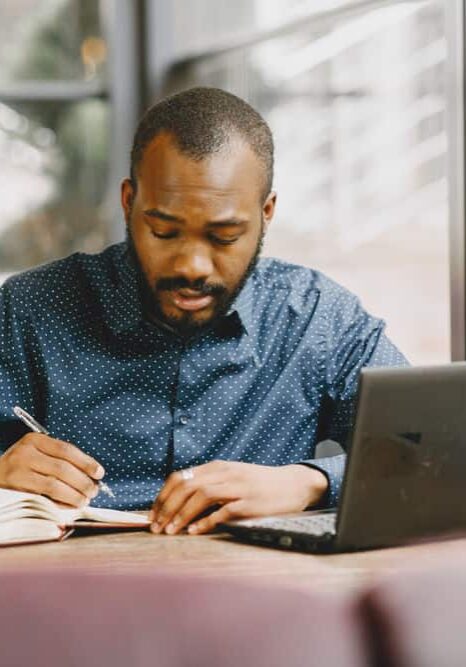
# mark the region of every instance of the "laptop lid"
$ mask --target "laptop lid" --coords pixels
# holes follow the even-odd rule
[[[422,537],[466,529],[466,362],[458,362],[442,366],[399,368],[364,368],[360,375],[356,417],[338,516],[336,546],[340,551],[393,545],[415,540]]]

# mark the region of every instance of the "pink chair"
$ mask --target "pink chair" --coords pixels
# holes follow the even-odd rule
[[[404,572],[379,581],[362,598],[362,612],[372,631],[374,652],[373,663],[382,667],[466,667],[466,571],[456,563],[447,560],[433,569],[417,572]]]
[[[17,572],[0,573],[0,664],[5,667],[29,667],[33,665],[56,667],[310,667],[367,667],[365,634],[353,602],[338,598],[252,583],[248,581],[204,579],[160,573],[92,573],[80,571]]]

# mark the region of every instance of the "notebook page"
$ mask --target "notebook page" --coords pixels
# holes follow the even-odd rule
[[[142,526],[151,524],[146,515],[132,512],[87,506],[82,509],[79,517],[85,520],[102,522],[107,523],[137,524]]]
[[[25,543],[38,541],[59,540],[63,535],[63,530],[57,525],[50,521],[45,521],[41,519],[31,519],[27,518],[17,522],[0,524],[0,546],[5,545],[18,543]]]
[[[81,519],[89,521],[129,525],[139,525],[144,526],[150,523],[147,516],[138,513],[87,506],[82,508],[71,508],[57,503],[42,495],[0,488],[0,523],[26,518],[48,519],[62,526],[71,525],[77,520]]]
[[[8,517],[8,520],[12,520],[26,516],[34,518],[48,519],[57,523],[67,524],[72,522],[81,515],[81,510],[76,508],[71,508],[61,507],[45,496],[13,490],[0,488],[0,521],[3,516]]]

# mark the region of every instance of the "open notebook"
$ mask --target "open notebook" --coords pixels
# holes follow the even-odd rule
[[[37,542],[59,540],[63,539],[73,532],[76,528],[83,527],[87,529],[120,528],[143,528],[150,525],[146,514],[92,507],[75,508],[59,505],[47,498],[40,495],[4,489],[0,489],[0,546]]]

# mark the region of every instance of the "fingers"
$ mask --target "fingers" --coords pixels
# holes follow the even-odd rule
[[[178,471],[171,474],[167,479],[154,504],[152,510],[154,514],[157,514],[162,506],[174,491],[180,484],[188,487],[204,483],[213,483],[222,481],[225,476],[230,474],[231,464],[225,461],[214,461],[190,469],[193,475],[191,479],[185,479],[182,474],[182,471]]]
[[[100,464],[73,445],[57,440],[45,435],[33,433],[26,435],[7,450],[0,458],[0,486],[49,496],[53,500],[75,506],[83,505],[97,494],[98,487],[96,482],[105,472]]]
[[[181,471],[174,472],[169,476],[155,501],[152,508],[151,514],[155,521],[161,512],[165,513],[165,506],[168,500],[171,496],[179,487],[193,491],[203,482],[215,481],[216,476],[222,468],[222,464],[226,462],[211,462],[209,463],[189,469],[192,471],[192,479],[185,479]]]
[[[234,468],[229,462],[215,461],[192,469],[193,477],[185,479],[181,471],[171,474],[153,506],[151,514],[152,525],[151,530],[157,534],[164,530],[169,534],[174,534],[182,530],[188,523],[202,512],[217,504],[222,504],[236,498],[238,494],[238,482],[235,478]]]
[[[242,500],[237,500],[227,504],[208,516],[203,518],[196,522],[188,526],[188,534],[201,534],[210,532],[220,523],[236,519],[251,517],[251,512],[248,508],[247,504]]]
[[[206,510],[214,506],[237,498],[237,490],[232,484],[225,483],[205,485],[193,491],[187,499],[180,494],[172,504],[165,506],[165,517],[162,525],[159,518],[157,522],[160,527],[160,531],[164,529],[167,534],[174,534],[179,532],[189,524],[193,519]]]
[[[99,489],[97,483],[90,477],[66,460],[48,456],[37,450],[32,456],[30,464],[31,470],[46,476],[56,479],[75,490],[83,497],[83,500],[91,499],[97,495]]]
[[[83,452],[73,444],[45,436],[35,436],[34,444],[37,449],[48,456],[67,461],[95,480],[100,480],[105,475],[105,471],[101,465],[94,459]]]
[[[170,523],[176,514],[192,494],[196,494],[198,482],[194,482],[194,479],[185,480],[180,473],[174,473],[167,481],[167,483],[162,490],[153,506],[151,514],[152,524],[151,528],[152,532],[159,533]]]
[[[187,498],[195,492],[202,477],[203,469],[206,466],[199,466],[191,469],[192,473],[192,478],[186,479],[183,475],[183,471],[178,471],[169,475],[164,485],[154,503],[149,516],[152,523],[151,528],[152,532],[157,533],[161,532],[169,522],[180,506]],[[196,477],[196,482],[193,481]]]
[[[30,478],[34,486],[34,492],[45,495],[57,502],[77,507],[83,506],[89,502],[89,498],[67,484],[56,478],[38,473],[32,471]]]

